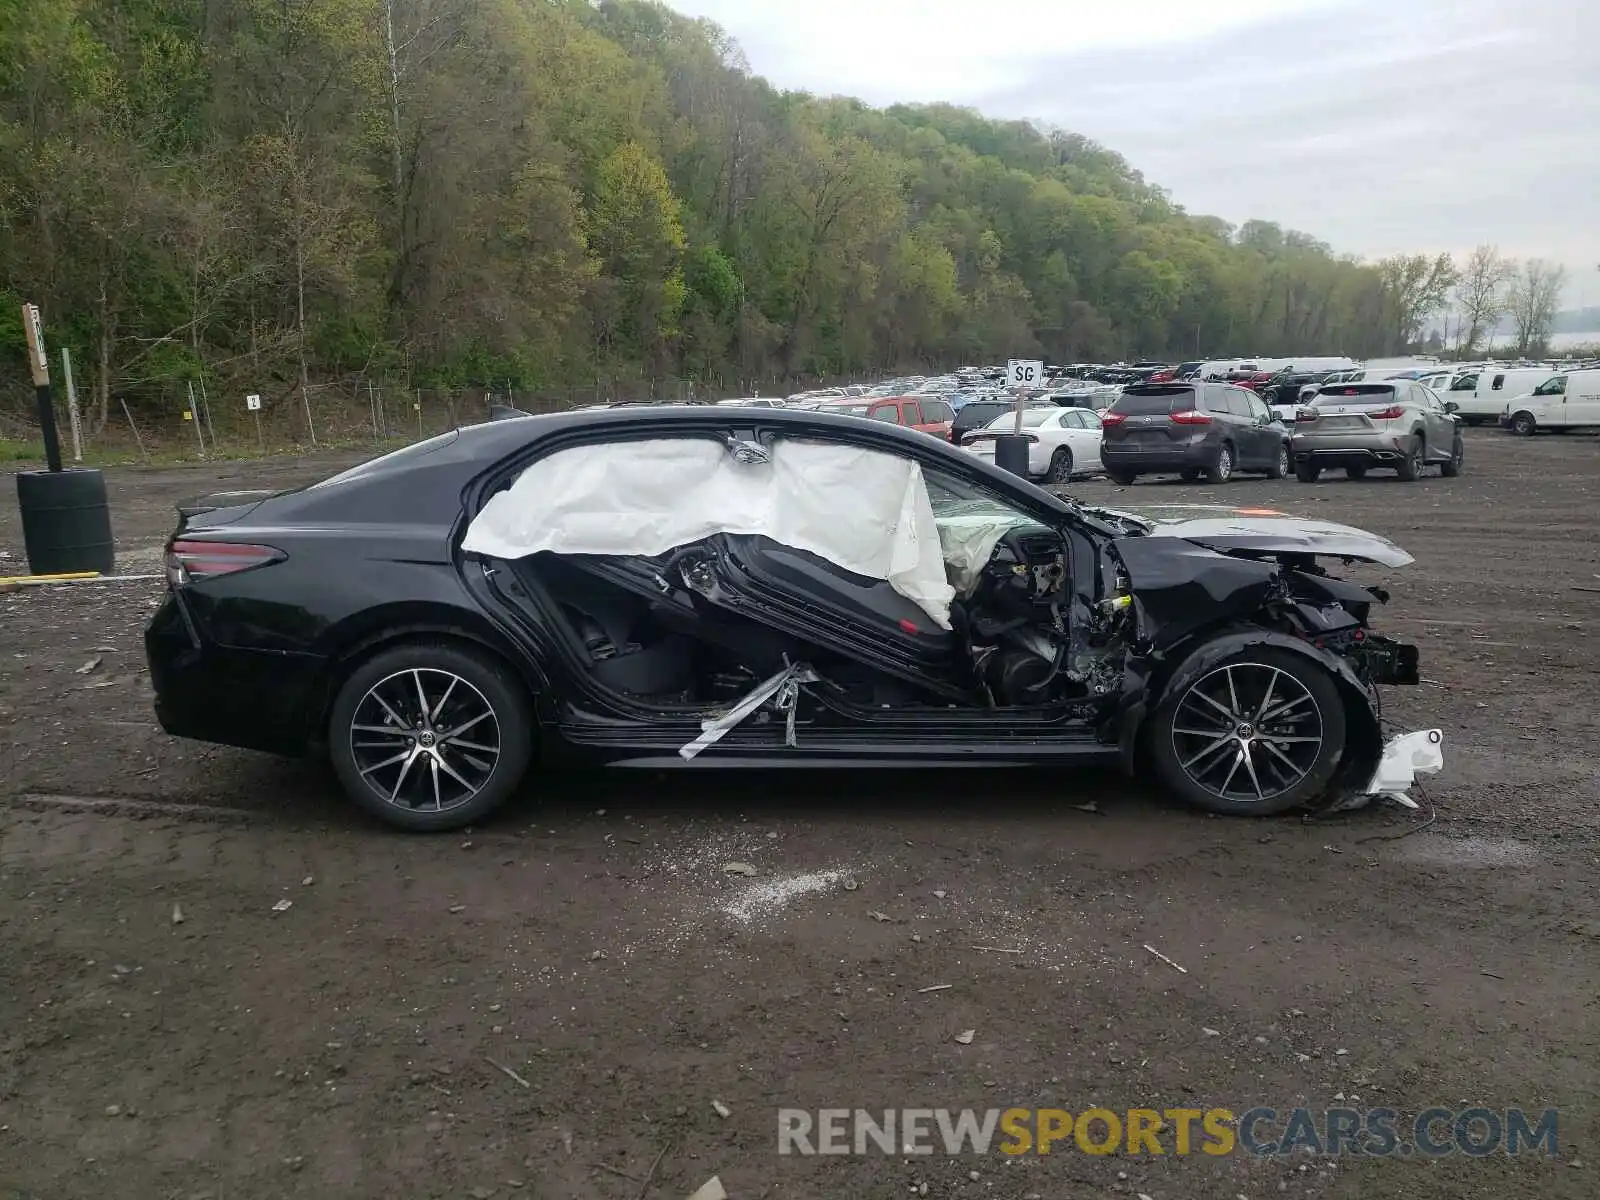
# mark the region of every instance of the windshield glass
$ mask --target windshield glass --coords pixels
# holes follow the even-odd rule
[[[1393,403],[1396,395],[1394,387],[1378,384],[1350,384],[1329,388],[1325,387],[1313,400],[1313,407],[1364,405],[1387,406]]]
[[[1124,394],[1112,405],[1112,411],[1126,415],[1164,415],[1193,405],[1193,391],[1189,389],[1176,389],[1152,394]]]
[[[1029,409],[1022,412],[1022,428],[1036,428],[1041,426],[1048,420],[1056,415],[1057,409]],[[987,428],[992,429],[1003,429],[1009,427],[1014,427],[1015,414],[1007,412],[993,420]],[[1014,423],[1008,427],[1008,422]]]
[[[397,465],[410,459],[422,456],[437,450],[453,442],[458,436],[458,430],[452,430],[443,434],[406,446],[343,471],[310,486],[316,488],[330,487]]]

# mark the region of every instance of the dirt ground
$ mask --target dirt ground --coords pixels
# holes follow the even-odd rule
[[[1600,439],[1471,433],[1463,478],[1368,482],[1080,485],[1083,498],[1122,503],[1253,503],[1367,527],[1395,538],[1419,561],[1383,577],[1395,596],[1377,622],[1420,643],[1427,685],[1388,693],[1395,729],[1444,728],[1447,762],[1415,815],[1388,807],[1319,821],[1214,819],[1177,809],[1113,776],[1067,777],[1045,771],[748,775],[716,772],[537,778],[506,817],[468,835],[409,839],[380,830],[345,806],[324,768],[170,740],[154,726],[139,636],[160,581],[31,588],[0,595],[0,1085],[0,1198],[539,1197],[549,1200],[680,1200],[716,1174],[731,1197],[1256,1200],[1274,1197],[1583,1198],[1600,1195],[1600,555]],[[1409,1114],[1433,1106],[1561,1109],[1556,1157],[1089,1156],[1064,1144],[1049,1156],[797,1157],[777,1154],[778,1108],[1389,1107]],[[177,499],[220,489],[307,482],[344,464],[327,458],[110,474],[121,569],[152,574]],[[13,501],[0,501],[0,575],[25,569]],[[753,879],[723,872],[735,860],[757,866]]]

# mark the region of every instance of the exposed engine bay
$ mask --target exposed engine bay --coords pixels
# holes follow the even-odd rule
[[[1065,544],[1060,536],[1034,525],[1008,529],[996,540],[991,558],[981,570],[970,598],[958,599],[952,607],[953,625],[965,638],[972,664],[987,701],[996,706],[1046,705],[1068,699],[1110,692],[1119,684],[1125,641],[1120,635],[1127,622],[1128,604],[1114,601],[1094,609],[1073,603]]]

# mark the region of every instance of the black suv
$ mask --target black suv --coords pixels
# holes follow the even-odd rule
[[[1204,477],[1211,483],[1224,483],[1237,471],[1261,472],[1272,478],[1284,478],[1290,469],[1289,432],[1258,396],[1244,388],[1216,382],[1175,383],[1130,385],[1103,417],[1102,463],[1113,482],[1126,485],[1142,474],[1179,473],[1186,481]]]

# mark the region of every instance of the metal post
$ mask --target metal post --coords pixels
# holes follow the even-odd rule
[[[193,385],[191,381],[187,386],[189,401],[189,408],[185,414],[193,423],[196,430],[197,441],[200,456],[203,460],[206,456],[205,443],[201,424],[200,415],[196,410]]]
[[[137,426],[132,416],[125,399],[119,397],[119,402],[126,418],[134,435],[142,459],[148,462],[148,455]]]
[[[81,422],[69,348],[64,346],[61,350],[64,380],[66,388],[70,430],[73,443],[73,462],[82,462]]]
[[[417,415],[418,439],[421,440],[423,436],[422,395],[422,389],[418,388],[416,393],[417,397],[415,406]]]
[[[48,365],[42,333],[42,322],[37,305],[23,304],[22,311],[25,335],[28,341],[31,372],[36,391],[36,399],[41,428],[41,432],[48,470],[57,473],[63,470],[48,370]]]
[[[260,409],[255,409],[253,413],[256,428],[258,436],[258,446],[261,453],[265,454],[264,437],[261,422]]]
[[[369,394],[369,406],[371,413],[372,424],[375,442],[379,438],[379,434],[377,410],[375,391],[371,380],[369,379],[367,383]]]
[[[212,416],[209,407],[209,401],[202,374],[199,381],[201,404],[205,419],[207,432],[214,451],[218,441]]]

